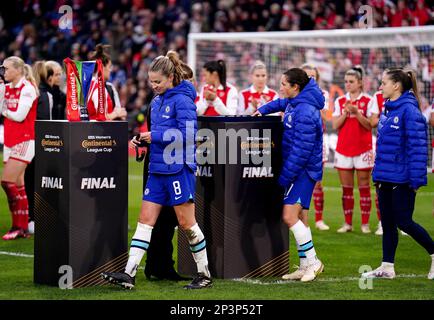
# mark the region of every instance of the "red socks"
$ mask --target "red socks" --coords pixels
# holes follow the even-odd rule
[[[369,222],[371,207],[371,198],[370,187],[369,185],[367,186],[359,186],[360,199],[360,203],[361,215],[362,224],[368,224]]]
[[[19,194],[19,198],[17,207],[19,216],[19,225],[21,229],[27,230],[28,228],[28,201],[25,189],[25,185],[17,187],[17,189]]]
[[[343,192],[342,201],[343,209],[345,217],[345,221],[348,225],[352,225],[352,220],[354,205],[353,186],[342,186]]]
[[[324,200],[324,193],[322,187],[323,186],[315,186],[313,193],[313,197],[315,210],[315,222],[321,221],[323,216]]]
[[[21,228],[27,231],[28,227],[28,203],[26,194],[24,186],[17,187],[15,183],[7,182],[2,180],[1,184],[6,194],[8,201],[9,207],[12,217],[12,228]]]

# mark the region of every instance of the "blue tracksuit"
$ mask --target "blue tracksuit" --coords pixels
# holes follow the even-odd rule
[[[282,144],[283,165],[281,174],[279,178],[279,184],[286,188],[284,203],[289,204],[300,203],[304,208],[308,209],[315,182],[322,180],[323,168],[322,160],[323,136],[323,129],[320,111],[324,106],[324,97],[321,90],[313,78],[311,80],[295,98],[278,99],[268,103],[258,109],[261,114],[267,114],[281,111],[285,112],[283,121],[284,129]]]
[[[386,100],[385,105],[385,110],[380,119],[378,133],[376,157],[373,172],[373,179],[377,184],[377,190],[383,230],[383,261],[393,263],[398,242],[397,227],[414,238],[430,254],[434,254],[434,243],[427,231],[412,219],[416,194],[415,189],[427,184],[427,160],[428,155],[427,126],[424,118],[419,109],[417,101],[413,93],[407,91],[394,101]]]
[[[178,205],[194,199],[195,189],[195,177],[194,173],[196,169],[195,152],[195,138],[197,127],[196,107],[194,103],[196,92],[194,87],[189,81],[182,81],[179,85],[166,91],[161,95],[157,95],[151,103],[151,134],[149,176],[142,199],[167,206]]]

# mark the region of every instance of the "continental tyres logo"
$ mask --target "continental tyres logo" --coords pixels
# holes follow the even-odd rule
[[[88,139],[83,140],[81,144],[82,148],[87,150],[86,151],[86,152],[97,153],[109,153],[113,151],[113,150],[117,145],[117,144],[116,140],[111,138],[111,136],[89,136]]]
[[[47,152],[60,152],[61,148],[63,148],[64,144],[63,140],[60,136],[46,135],[45,135],[43,139],[41,141],[41,145],[44,151]]]
[[[258,149],[269,148],[273,148],[275,147],[274,142],[258,142],[248,141],[245,141],[241,142],[241,149],[244,150],[254,148]]]

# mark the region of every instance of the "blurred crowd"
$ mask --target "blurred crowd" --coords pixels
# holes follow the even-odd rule
[[[191,32],[229,32],[252,31],[315,30],[358,27],[359,16],[358,9],[363,4],[369,4],[373,10],[373,27],[392,27],[425,25],[434,23],[434,4],[420,0],[387,0],[353,1],[295,0],[291,1],[241,0],[200,1],[188,0],[149,1],[145,0],[116,0],[96,1],[74,0],[18,0],[4,6],[0,12],[0,61],[11,55],[21,56],[27,64],[31,64],[39,60],[54,60],[60,62],[66,57],[78,60],[88,60],[90,53],[99,42],[111,45],[111,54],[113,65],[110,80],[118,89],[122,106],[126,106],[131,131],[144,119],[137,116],[143,113],[153,96],[147,81],[147,67],[155,57],[170,50],[176,50],[185,61],[187,50],[187,35]],[[72,6],[73,24],[71,30],[59,30],[59,20],[64,14],[58,10],[63,4]],[[357,64],[362,55],[361,51],[353,50],[351,63]],[[342,60],[336,55],[337,62]],[[373,59],[369,55],[364,59]]]

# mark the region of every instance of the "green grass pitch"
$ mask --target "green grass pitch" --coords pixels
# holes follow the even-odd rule
[[[306,299],[434,299],[434,282],[426,278],[431,262],[430,257],[412,238],[400,236],[395,265],[398,278],[391,280],[374,280],[372,289],[361,289],[359,285],[359,268],[363,265],[377,267],[381,261],[381,237],[371,234],[365,235],[360,232],[360,216],[357,190],[355,194],[354,233],[337,234],[336,229],[343,223],[338,176],[334,169],[326,169],[324,174],[325,198],[324,220],[330,225],[331,230],[319,232],[313,228],[313,238],[317,253],[325,265],[325,271],[318,279],[311,283],[271,281],[256,281],[246,282],[216,279],[213,288],[195,291],[186,291],[181,287],[188,282],[146,281],[141,268],[136,276],[136,288],[130,292],[111,285],[96,287],[68,290],[33,284],[33,239],[23,239],[7,242],[0,239],[0,299],[95,299],[107,300],[134,299],[149,300],[168,299],[172,300],[245,299],[270,299],[283,300]],[[418,192],[414,217],[416,221],[422,225],[434,236],[433,200],[434,196],[434,174],[429,174],[429,184]],[[140,204],[142,164],[130,159],[129,166],[129,225],[135,229]],[[0,191],[0,235],[4,234],[10,226],[10,221],[5,194]],[[299,263],[294,242],[291,234],[290,251],[290,267]],[[373,209],[370,221],[371,229],[375,231],[377,219]],[[314,215],[311,208],[310,222],[313,227]],[[27,256],[13,256],[16,252]],[[134,230],[130,230],[129,235],[130,240]]]

